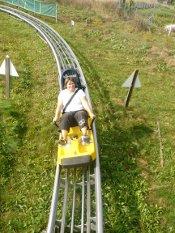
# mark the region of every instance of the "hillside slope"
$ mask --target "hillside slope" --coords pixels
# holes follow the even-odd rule
[[[97,128],[101,162],[105,233],[120,232],[175,232],[174,218],[175,202],[174,198],[175,170],[175,146],[174,142],[175,120],[174,80],[175,64],[175,35],[167,36],[163,29],[164,25],[172,21],[173,11],[165,8],[143,11],[144,17],[140,15],[135,18],[119,18],[117,13],[112,16],[106,12],[98,12],[88,9],[68,7],[60,5],[59,21],[56,25],[52,19],[41,18],[59,32],[67,41],[77,56],[87,79],[94,111],[97,116]],[[56,66],[52,53],[45,43],[39,38],[34,30],[24,23],[0,12],[0,22],[2,26],[0,34],[1,62],[8,53],[20,75],[19,79],[12,79],[11,99],[7,102],[4,98],[4,81],[2,75],[0,80],[1,108],[1,135],[2,175],[2,210],[1,232],[39,232],[46,227],[47,223],[55,171],[57,133],[51,123],[55,109],[58,90]],[[125,110],[123,104],[127,91],[121,87],[123,83],[135,69],[139,69],[139,75],[142,86],[139,90],[134,90],[132,98],[127,110]],[[157,126],[158,121],[160,125],[163,148],[164,167],[160,165],[160,144]],[[152,31],[145,31],[144,22],[153,12],[155,17],[150,29]],[[75,20],[75,27],[71,33],[70,27],[70,19]],[[5,156],[13,151],[10,158]]]

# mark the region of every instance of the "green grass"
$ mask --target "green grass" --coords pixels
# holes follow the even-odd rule
[[[2,206],[1,210],[3,214],[1,221],[1,232],[41,232],[41,229],[44,229],[47,223],[49,209],[54,178],[55,163],[54,162],[55,155],[54,146],[54,129],[51,122],[56,103],[57,87],[57,81],[56,64],[50,50],[43,41],[39,38],[34,29],[23,23],[5,14],[1,13],[2,32],[0,37],[1,41],[1,62],[8,53],[19,74],[19,78],[11,78],[11,93],[10,106],[12,103],[14,110],[10,109],[5,115],[4,110],[8,103],[4,98],[4,89],[1,88],[1,103],[3,103],[0,111],[1,113],[2,135],[3,143],[6,143],[6,146],[2,152],[2,158],[5,160],[3,170],[5,174],[2,178]],[[12,158],[7,158],[8,152],[15,143],[16,152],[12,147]],[[4,80],[2,76],[1,82],[4,86]],[[7,161],[11,162],[10,168]],[[12,131],[9,137],[9,129]]]
[[[76,9],[60,5],[59,21],[56,25],[52,19],[43,19],[63,36],[76,54],[87,80],[94,111],[97,116],[96,121],[100,154],[105,229],[104,233],[127,232],[155,232],[162,233],[175,231],[174,217],[175,205],[174,195],[175,191],[175,145],[174,141],[175,123],[174,79],[175,67],[175,35],[168,36],[163,30],[164,25],[172,21],[172,11],[166,8],[154,10],[155,18],[150,31],[144,31],[137,22],[137,17],[126,21],[115,15],[101,15],[91,10]],[[4,13],[0,13],[1,31],[0,36],[0,60],[3,61],[6,55],[9,55],[19,74],[19,78],[12,78],[11,100],[7,101],[4,97],[4,79],[1,75],[0,84],[0,93],[1,97],[0,106],[0,131],[2,163],[2,205],[1,232],[40,232],[47,226],[55,169],[57,132],[51,124],[55,109],[58,90],[56,65],[51,51],[37,35],[34,29]],[[125,112],[123,105],[127,90],[121,87],[123,83],[135,69],[139,69],[139,75],[142,87],[134,91],[128,108]],[[157,121],[160,122],[162,140],[163,144],[164,167],[160,167],[160,156],[159,139],[157,129]],[[70,35],[70,19],[74,19],[75,23],[74,31]]]

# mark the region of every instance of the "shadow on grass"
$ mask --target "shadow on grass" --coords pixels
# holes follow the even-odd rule
[[[104,135],[108,135],[104,140],[99,143],[101,158],[101,172],[102,180],[103,196],[104,210],[105,232],[142,232],[143,228],[142,216],[139,214],[143,211],[142,207],[145,208],[144,197],[146,190],[145,185],[140,175],[140,169],[137,164],[137,158],[139,157],[142,146],[142,139],[146,137],[150,137],[152,130],[144,125],[140,126],[134,126],[130,128],[126,129],[119,127],[115,130],[111,131],[104,131],[100,133]],[[99,138],[101,139],[101,135]]]

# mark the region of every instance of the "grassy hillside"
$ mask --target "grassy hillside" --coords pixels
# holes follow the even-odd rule
[[[77,56],[86,77],[95,114],[97,115],[97,129],[100,154],[104,211],[105,233],[120,232],[175,232],[174,220],[175,204],[174,194],[175,190],[175,145],[174,141],[175,123],[175,102],[174,93],[175,83],[174,79],[175,67],[175,35],[168,36],[163,29],[164,25],[172,22],[174,15],[174,9],[165,8],[161,9],[145,10],[139,13],[95,10],[79,7],[74,8],[63,3],[60,7],[59,21],[56,25],[52,19],[42,18],[65,38]],[[2,180],[2,209],[1,232],[19,232],[23,233],[40,232],[45,228],[47,224],[55,170],[57,132],[51,123],[55,110],[58,88],[56,66],[51,50],[47,46],[37,35],[34,29],[22,22],[1,12],[0,16],[1,30],[0,34],[1,62],[9,55],[20,76],[18,79],[12,78],[11,100],[7,101],[4,97],[4,77],[0,75],[0,128],[0,144]],[[129,107],[126,111],[123,104],[128,90],[121,87],[123,83],[135,69],[139,69],[139,76],[142,87],[134,91]],[[160,123],[161,139],[163,146],[164,167],[160,166],[160,144],[157,123]],[[72,18],[75,22],[74,30],[70,34],[70,22]],[[154,20],[150,23],[148,19],[152,14]]]

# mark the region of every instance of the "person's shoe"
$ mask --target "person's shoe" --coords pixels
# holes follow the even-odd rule
[[[91,143],[90,142],[90,136],[88,135],[85,135],[81,136],[81,141],[83,145]]]
[[[62,145],[66,145],[67,144],[67,140],[65,139],[60,139],[58,142],[58,144]]]

